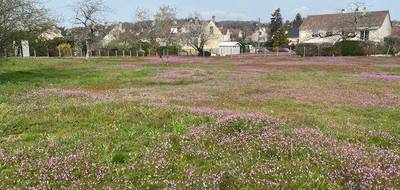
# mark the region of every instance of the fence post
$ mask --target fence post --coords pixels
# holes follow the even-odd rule
[[[36,50],[35,48],[34,51],[34,57],[37,57]]]
[[[50,57],[49,50],[47,47],[47,57]]]
[[[101,50],[98,50],[98,54],[99,52],[98,56],[101,57]]]
[[[125,50],[123,50],[123,57],[125,57]]]
[[[130,50],[130,57],[132,57],[132,50]]]
[[[118,50],[115,50],[115,56],[118,56]]]
[[[58,48],[58,54],[60,58],[61,56],[61,50],[62,49]]]
[[[304,45],[303,50],[303,57],[307,56],[306,55],[306,47]]]

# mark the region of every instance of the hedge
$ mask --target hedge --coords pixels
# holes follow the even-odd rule
[[[375,54],[387,54],[388,48],[388,43],[382,44],[373,42],[353,41],[343,41],[335,44],[324,43],[322,44],[297,44],[296,51],[297,55],[314,56],[365,56]],[[399,46],[392,45],[391,49],[396,50]],[[389,41],[395,44],[398,42]]]

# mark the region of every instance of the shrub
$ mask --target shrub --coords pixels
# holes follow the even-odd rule
[[[354,41],[342,41],[333,45],[328,43],[318,44],[301,44],[297,45],[296,50],[297,55],[304,55],[305,50],[305,56],[365,56],[375,54],[386,54],[388,49],[388,45],[386,45],[379,43],[372,42]],[[393,44],[391,49],[396,50],[396,48]],[[390,43],[395,44],[394,41]]]
[[[296,51],[297,55],[314,56],[330,56],[339,55],[340,53],[337,48],[338,47],[331,45],[333,44],[326,43],[322,43],[324,44],[300,44],[296,46]]]
[[[363,42],[355,41],[341,41],[334,45],[337,46],[340,50],[340,54],[343,56],[364,56],[368,54],[364,51],[364,49]]]
[[[392,36],[390,37],[385,38],[385,43],[386,51],[389,50],[388,52],[393,55],[395,55],[399,53],[400,51],[400,37]]]

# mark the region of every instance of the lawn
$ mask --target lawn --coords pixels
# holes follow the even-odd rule
[[[310,58],[288,57],[245,57],[212,58],[170,57],[168,65],[161,63],[158,58],[119,58],[83,60],[77,59],[0,59],[0,189],[386,189],[400,189],[400,58],[346,57],[318,57]]]

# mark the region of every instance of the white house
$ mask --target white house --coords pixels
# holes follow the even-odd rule
[[[119,35],[124,32],[125,32],[125,29],[123,27],[123,23],[116,23],[109,26],[107,27],[112,27],[110,31],[105,35],[101,42],[103,47],[105,47],[109,44],[114,40],[118,39]]]
[[[253,33],[250,38],[251,38],[251,41],[257,43],[264,43],[268,41],[268,36],[269,38],[268,33],[269,29],[265,27],[261,27],[259,28],[254,32]]]
[[[380,11],[368,12],[364,10],[350,13],[343,13],[319,15],[312,15],[305,18],[300,28],[299,39],[299,43],[334,43],[342,39],[341,34],[344,32],[349,33],[349,39],[354,40],[378,42],[384,42],[384,38],[391,35],[392,26],[389,11]]]
[[[240,55],[241,51],[241,46],[239,42],[223,42],[219,44],[219,54],[220,56],[235,55]]]

